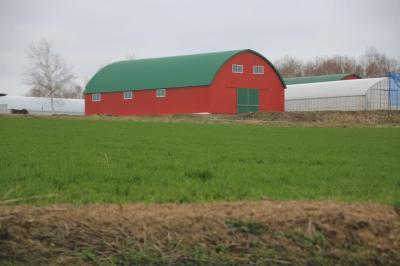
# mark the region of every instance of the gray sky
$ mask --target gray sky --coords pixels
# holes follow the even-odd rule
[[[171,0],[113,1],[107,0],[0,0],[0,91],[13,95],[24,95],[29,89],[22,81],[23,66],[27,64],[27,53],[30,44],[36,44],[43,39],[48,40],[57,52],[65,58],[82,85],[85,77],[90,78],[102,65],[124,59],[126,55],[134,53],[138,59],[143,58],[248,48],[256,50],[273,61],[288,54],[302,59],[339,54],[357,57],[364,53],[366,48],[372,46],[392,57],[400,57],[400,0],[240,0],[203,0],[199,1]]]

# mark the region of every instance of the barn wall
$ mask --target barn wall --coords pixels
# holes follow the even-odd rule
[[[236,92],[237,88],[252,88],[259,89],[259,112],[270,112],[275,111],[280,112],[284,112],[284,89],[277,74],[270,65],[257,55],[251,52],[244,52],[235,56],[225,63],[216,76],[211,86],[210,101],[210,113],[218,113],[233,114],[237,113],[237,99]],[[242,74],[232,73],[232,64],[240,64],[244,66],[244,70]],[[260,65],[264,66],[264,74],[262,75],[253,74],[253,65]]]
[[[208,99],[209,89],[206,85],[201,87],[181,88],[170,88],[166,89],[166,97],[160,98],[156,98],[156,90],[149,90],[133,91],[133,99],[129,100],[123,100],[123,92],[119,92],[101,93],[101,101],[97,102],[92,102],[90,94],[85,95],[85,115],[104,114],[119,116],[136,115],[157,115],[178,114],[182,114],[208,112],[209,106]]]

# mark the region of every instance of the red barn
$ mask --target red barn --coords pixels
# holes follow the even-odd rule
[[[111,64],[98,71],[86,86],[85,95],[85,115],[104,114],[119,116],[204,113],[225,114],[234,114],[244,112],[284,112],[284,93],[285,85],[280,75],[273,65],[262,55],[252,50],[239,50],[213,53],[147,59],[122,61]]]

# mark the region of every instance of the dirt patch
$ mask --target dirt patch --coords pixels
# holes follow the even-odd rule
[[[373,204],[348,204],[328,202],[278,201],[187,204],[164,204],[84,205],[80,206],[60,205],[45,207],[20,206],[8,207],[0,207],[0,264],[12,265],[17,264],[96,264],[199,265],[240,265],[244,264],[273,265],[288,264],[293,265],[332,264],[370,264],[397,265],[400,260],[400,218],[393,207]]]

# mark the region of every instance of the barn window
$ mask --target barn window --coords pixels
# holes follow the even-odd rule
[[[133,98],[133,91],[125,91],[124,90],[123,95],[124,100],[128,100]]]
[[[101,94],[99,93],[95,93],[93,94],[92,95],[92,101],[94,102],[101,101]]]
[[[253,74],[264,74],[264,66],[255,66],[257,65],[253,66]]]
[[[157,89],[156,94],[157,97],[166,97],[166,89]]]
[[[243,73],[243,65],[233,64],[232,67],[232,73]]]

